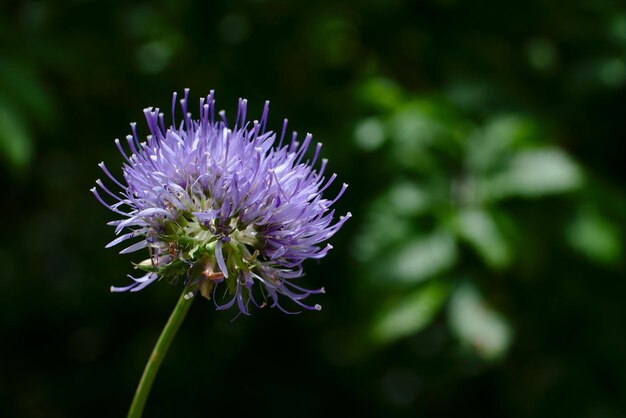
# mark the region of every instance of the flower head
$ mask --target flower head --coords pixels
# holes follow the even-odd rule
[[[110,287],[113,292],[138,291],[160,278],[183,279],[192,295],[198,292],[208,298],[213,298],[219,311],[237,305],[242,313],[249,314],[250,304],[260,307],[268,305],[284,310],[279,301],[279,295],[285,296],[303,308],[320,310],[320,306],[307,304],[303,300],[311,294],[324,293],[323,289],[307,290],[294,283],[303,273],[302,264],[308,258],[323,258],[333,246],[321,245],[338,231],[351,214],[335,219],[333,205],[346,190],[346,183],[332,200],[323,198],[322,194],[335,180],[336,174],[324,178],[327,159],[322,159],[318,169],[314,168],[322,145],[317,143],[311,160],[304,160],[313,136],[308,133],[300,144],[294,131],[289,143],[283,144],[287,121],[283,123],[281,138],[276,145],[276,133],[266,130],[269,102],[265,103],[261,120],[246,121],[247,101],[240,99],[236,120],[230,128],[222,110],[215,119],[214,92],[200,100],[200,119],[194,120],[188,110],[188,88],[181,103],[183,119],[177,126],[175,112],[177,94],[172,97],[172,126],[166,128],[163,113],[148,107],[144,112],[150,132],[145,142],[139,142],[135,123],[131,124],[132,134],[126,137],[130,156],[118,140],[114,141],[125,160],[122,170],[124,181],[117,180],[102,162],[100,167],[111,181],[122,190],[116,194],[99,179],[92,191],[99,201],[122,218],[111,222],[118,237],[109,243],[109,247],[125,242],[133,242],[120,252],[128,253],[147,248],[150,257],[134,266],[145,275],[138,278],[128,275],[134,281],[126,287]],[[108,204],[102,197],[114,199]]]

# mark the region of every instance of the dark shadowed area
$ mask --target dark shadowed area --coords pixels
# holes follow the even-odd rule
[[[306,262],[306,287],[325,287],[327,294],[312,297],[324,310],[291,316],[267,308],[233,321],[236,311],[216,312],[211,301],[196,299],[159,373],[145,411],[145,417],[555,417],[621,418],[626,412],[626,311],[624,149],[626,138],[626,5],[619,1],[522,2],[439,0],[409,1],[392,0],[292,2],[279,0],[82,2],[10,1],[0,3],[0,166],[3,237],[0,244],[0,417],[124,417],[146,360],[182,288],[160,281],[137,293],[111,294],[110,285],[123,286],[142,254],[118,255],[119,249],[104,249],[115,233],[105,223],[117,217],[98,203],[89,190],[103,174],[96,165],[103,160],[118,176],[123,160],[112,141],[130,134],[129,122],[137,121],[141,137],[147,135],[142,110],[150,105],[169,112],[172,92],[190,88],[193,103],[214,88],[218,106],[234,117],[239,96],[248,98],[250,119],[259,118],[265,99],[271,100],[268,127],[278,131],[285,116],[294,130],[313,133],[338,180],[328,192],[333,197],[343,181],[350,184],[336,211],[355,215],[331,241],[335,249],[323,260]]]

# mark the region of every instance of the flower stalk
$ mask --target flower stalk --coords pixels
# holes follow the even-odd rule
[[[193,295],[187,287],[185,287],[158,340],[145,367],[143,374],[137,388],[128,414],[128,418],[140,418],[142,414],[149,394],[159,368],[169,348],[193,301]]]

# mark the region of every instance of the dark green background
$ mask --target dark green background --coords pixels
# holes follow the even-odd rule
[[[172,92],[189,86],[194,100],[216,89],[218,106],[233,115],[238,97],[249,98],[249,115],[259,114],[265,99],[272,101],[269,125],[276,130],[285,116],[294,130],[314,133],[340,180],[351,184],[337,209],[355,215],[332,241],[335,248],[322,262],[306,264],[308,286],[324,286],[328,294],[315,298],[325,309],[292,317],[269,309],[231,322],[234,312],[215,312],[211,302],[196,300],[161,370],[147,405],[145,417],[247,416],[514,417],[626,417],[626,312],[623,238],[626,204],[623,188],[626,87],[626,6],[620,1],[351,1],[93,2],[83,2],[8,1],[0,4],[0,134],[2,225],[0,259],[0,415],[8,417],[117,417],[125,414],[149,352],[181,290],[163,282],[134,294],[110,294],[109,285],[122,285],[138,255],[124,256],[103,248],[114,234],[104,223],[115,218],[90,195],[102,160],[118,172],[122,161],[112,141],[129,133],[128,122],[138,121],[143,135],[142,108],[155,105],[169,110]],[[506,176],[498,200],[467,199],[457,191],[507,169],[520,155],[528,157],[514,180]],[[394,210],[388,192],[398,185],[426,195],[427,209],[409,211],[404,194]],[[532,156],[549,149],[567,173],[554,183],[551,160],[543,166]],[[456,315],[466,289],[483,316]],[[460,228],[458,219],[468,207],[494,228],[476,230],[476,215]],[[506,336],[491,352],[477,327]],[[480,173],[471,164],[488,153],[485,137],[498,150]],[[398,306],[408,307],[403,319],[390,316]],[[399,260],[409,264],[394,280]],[[428,255],[411,264],[413,252]]]

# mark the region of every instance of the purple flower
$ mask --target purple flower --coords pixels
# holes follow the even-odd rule
[[[138,291],[160,278],[183,278],[192,295],[198,292],[214,300],[218,310],[229,308],[236,304],[242,313],[249,314],[250,303],[258,307],[268,305],[284,310],[279,301],[279,295],[285,296],[304,308],[320,310],[321,306],[306,304],[303,300],[311,294],[324,293],[323,289],[307,290],[294,283],[303,273],[302,264],[308,258],[323,258],[333,246],[319,245],[334,235],[351,215],[340,216],[335,222],[332,206],[346,190],[346,183],[332,200],[323,198],[322,194],[335,180],[336,174],[324,178],[327,159],[322,159],[319,169],[314,169],[322,145],[317,143],[311,160],[304,160],[313,136],[308,133],[300,144],[294,131],[289,144],[283,144],[287,121],[283,123],[281,138],[276,146],[276,133],[266,130],[269,102],[265,104],[260,121],[246,121],[247,100],[240,100],[236,122],[229,128],[224,111],[220,111],[216,121],[214,92],[200,100],[200,119],[195,121],[188,112],[188,88],[180,101],[184,117],[178,126],[175,119],[176,92],[173,97],[172,112],[173,125],[166,128],[163,115],[158,109],[148,108],[143,110],[151,133],[145,142],[139,142],[135,123],[131,124],[132,134],[126,137],[130,156],[118,140],[114,141],[126,161],[122,168],[124,181],[117,180],[102,162],[99,167],[122,192],[115,193],[99,179],[92,191],[99,201],[122,218],[111,222],[118,237],[109,243],[109,247],[125,242],[128,246],[120,252],[127,254],[147,247],[150,258],[134,266],[146,274],[124,287],[110,287],[113,292]],[[114,203],[107,203],[103,197],[112,199]]]

